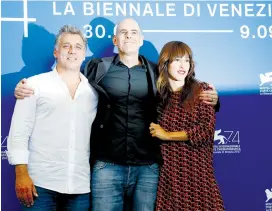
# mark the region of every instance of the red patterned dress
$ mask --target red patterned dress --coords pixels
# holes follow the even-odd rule
[[[167,131],[175,132],[180,131],[186,131],[190,141],[166,141],[162,142],[161,147],[164,163],[161,169],[160,178],[158,188],[156,210],[159,211],[224,211],[223,201],[214,175],[213,162],[213,140],[215,124],[215,112],[213,107],[205,104],[200,101],[196,102],[193,111],[185,110],[181,105],[179,100],[180,96],[180,92],[172,92],[171,97],[172,107],[168,107],[160,112],[159,119],[159,124]],[[201,82],[201,90],[208,90],[207,84]]]

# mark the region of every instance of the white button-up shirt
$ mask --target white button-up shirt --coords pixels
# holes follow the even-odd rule
[[[34,95],[23,100],[17,100],[12,119],[8,141],[8,149],[7,154],[9,163],[13,165],[22,164],[27,164],[29,174],[33,181],[34,185],[61,193],[74,194],[86,193],[90,192],[90,166],[89,162],[90,152],[90,141],[91,127],[97,111],[98,96],[94,88],[90,86],[86,77],[80,74],[81,81],[76,91],[74,99],[71,98],[68,88],[55,69],[50,72],[34,76],[28,79],[28,84],[34,88]]]

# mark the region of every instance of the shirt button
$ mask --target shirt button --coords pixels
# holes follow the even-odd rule
[[[101,123],[100,128],[103,128],[103,124],[102,125]]]
[[[107,106],[107,108],[110,108],[111,107],[109,103]]]

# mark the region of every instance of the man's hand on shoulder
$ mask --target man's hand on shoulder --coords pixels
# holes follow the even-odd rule
[[[218,103],[218,94],[216,90],[214,85],[209,84],[209,86],[211,89],[212,90],[207,90],[200,93],[199,97],[204,103],[214,106]]]
[[[16,86],[15,90],[14,91],[14,96],[18,99],[24,99],[25,97],[29,97],[34,94],[34,90],[30,87],[27,84],[27,79],[22,79]]]

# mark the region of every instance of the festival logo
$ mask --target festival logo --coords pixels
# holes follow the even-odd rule
[[[261,82],[259,86],[260,86],[260,95],[272,95],[272,72],[268,72],[266,73],[258,75],[260,76],[260,80]]]
[[[229,153],[239,153],[241,152],[240,141],[240,135],[239,131],[230,130],[226,130],[218,129],[220,130],[216,130],[214,136],[214,153],[222,154]]]

